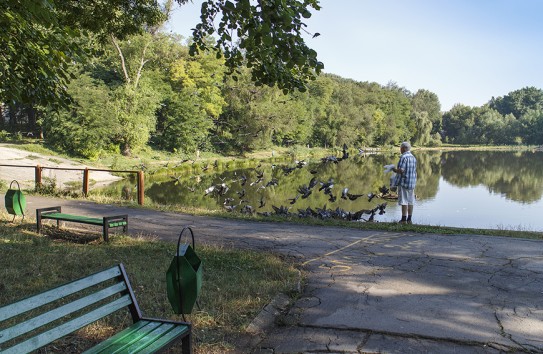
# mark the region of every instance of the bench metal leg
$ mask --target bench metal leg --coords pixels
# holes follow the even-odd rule
[[[128,232],[128,215],[125,216],[126,225],[123,226],[123,233],[127,234]]]
[[[103,230],[103,237],[105,242],[109,242],[109,225],[107,221],[105,220],[104,219]]]
[[[187,353],[188,354],[192,354],[192,344],[191,346],[192,338],[192,332],[190,333],[182,339],[182,352],[183,354]]]
[[[42,226],[42,222],[41,213],[39,209],[36,210],[37,229],[37,233],[40,234]]]

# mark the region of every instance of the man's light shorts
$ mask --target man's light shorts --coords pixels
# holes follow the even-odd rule
[[[414,193],[414,189],[409,189],[398,187],[398,205],[414,205],[415,195]]]

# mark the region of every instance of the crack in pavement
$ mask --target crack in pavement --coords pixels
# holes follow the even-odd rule
[[[517,345],[519,347],[529,353],[541,353],[541,348],[539,348],[533,345],[528,344],[524,344],[514,339],[512,335],[506,332],[504,327],[500,319],[497,311],[495,311],[495,317],[499,327],[501,335]]]
[[[413,333],[402,333],[386,331],[377,331],[372,329],[364,328],[334,327],[326,326],[302,325],[299,324],[292,327],[303,329],[330,331],[335,338],[339,340],[341,339],[340,333],[351,332],[363,335],[356,349],[366,353],[365,348],[374,336],[385,336],[397,339],[407,339],[421,342],[421,346],[425,345],[422,341],[436,343],[443,345],[459,345],[471,347],[487,347],[495,349],[501,352],[508,351],[518,352],[518,348],[527,353],[534,353],[530,348],[510,346],[494,342],[482,342],[471,340],[460,340],[453,338],[448,338],[427,336]],[[324,350],[311,350],[311,352],[317,352],[332,351],[331,345],[332,341],[329,337],[326,343],[322,344],[327,348]],[[316,343],[316,340],[311,339],[311,342]]]

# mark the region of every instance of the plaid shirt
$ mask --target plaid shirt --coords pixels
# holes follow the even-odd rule
[[[397,168],[403,170],[403,174],[397,174],[395,179],[393,185],[401,187],[407,189],[414,189],[416,185],[417,175],[416,170],[416,166],[417,162],[415,158],[410,151],[407,151],[402,154],[398,163]]]

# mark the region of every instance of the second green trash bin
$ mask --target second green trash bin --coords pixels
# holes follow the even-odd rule
[[[23,221],[25,216],[24,212],[26,207],[26,201],[25,197],[20,188],[19,183],[14,179],[10,184],[10,186],[5,195],[5,206],[9,214],[14,215],[14,220],[17,215],[23,215]],[[17,183],[17,189],[12,189],[13,183]]]
[[[202,262],[194,250],[194,235],[190,227],[185,227],[179,236],[176,254],[172,260],[166,274],[167,284],[167,293],[169,301],[172,306],[174,313],[179,314],[190,314],[196,302],[201,290],[203,274],[202,267]],[[187,243],[181,243],[183,233],[188,230],[192,237],[192,246]]]

